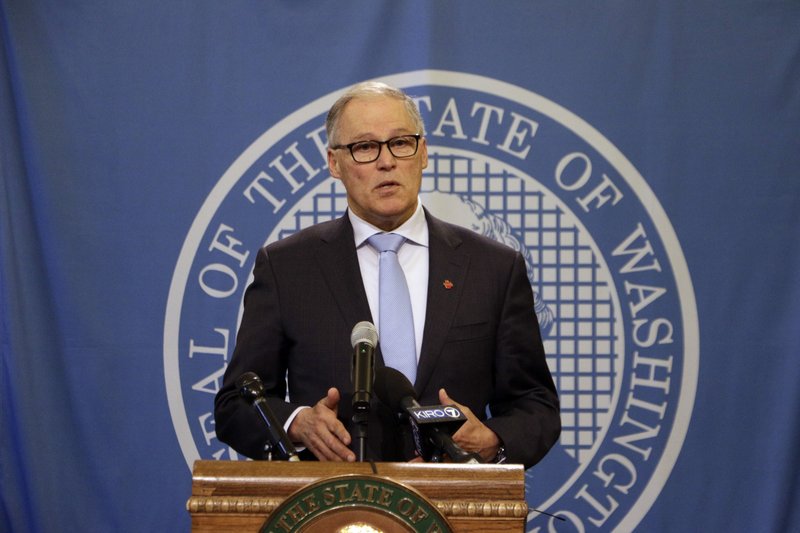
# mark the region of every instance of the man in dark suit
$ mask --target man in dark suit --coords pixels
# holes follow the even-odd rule
[[[295,443],[320,460],[355,461],[352,442],[351,330],[355,324],[396,310],[380,308],[378,293],[378,255],[368,241],[375,233],[396,233],[406,238],[397,254],[410,292],[417,366],[414,385],[420,404],[459,403],[469,419],[453,436],[457,444],[489,461],[504,459],[529,466],[539,461],[556,441],[560,432],[558,398],[546,362],[523,257],[509,247],[431,216],[418,201],[423,169],[427,166],[427,148],[421,116],[413,101],[400,90],[370,81],[352,88],[330,108],[326,125],[329,142],[328,159],[331,176],[342,181],[347,192],[348,212],[343,218],[314,226],[258,251],[253,282],[246,292],[244,313],[234,353],[215,402],[216,436],[247,457],[262,458],[267,433],[256,412],[240,396],[234,382],[244,372],[257,372],[267,388],[268,403]],[[390,407],[373,398],[367,427],[368,459],[390,461],[413,459],[413,449],[407,424],[400,421]],[[376,366],[386,364],[379,343]]]

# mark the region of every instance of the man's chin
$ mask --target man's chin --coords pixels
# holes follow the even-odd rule
[[[367,221],[387,231],[397,228],[410,218],[414,211],[406,209],[396,209],[394,210],[388,209],[374,212]]]

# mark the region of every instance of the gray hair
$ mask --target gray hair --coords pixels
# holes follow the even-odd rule
[[[351,101],[358,98],[372,98],[384,96],[397,99],[402,101],[413,123],[417,133],[424,134],[424,124],[417,105],[411,97],[401,90],[380,82],[368,81],[357,84],[346,91],[331,107],[326,118],[326,130],[329,146],[337,143],[332,142],[336,137],[339,119],[346,105]]]

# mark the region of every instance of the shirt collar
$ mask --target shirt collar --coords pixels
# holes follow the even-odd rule
[[[401,235],[409,241],[422,246],[428,247],[429,241],[428,229],[423,208],[420,200],[418,200],[416,209],[410,218],[399,227],[390,232]],[[347,213],[353,229],[356,248],[360,247],[373,235],[384,231],[357,216],[352,210],[348,209]]]

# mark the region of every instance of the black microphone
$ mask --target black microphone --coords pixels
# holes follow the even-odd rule
[[[368,412],[373,389],[374,375],[374,353],[378,340],[378,334],[374,325],[366,320],[355,324],[351,334],[351,344],[354,349],[351,378],[354,386],[354,393],[352,399],[353,413]]]
[[[416,450],[425,461],[438,462],[442,461],[442,452],[446,453],[452,461],[459,463],[483,463],[482,459],[478,454],[465,451],[453,441],[451,435],[466,421],[466,416],[455,406],[433,406],[423,407],[416,401],[416,393],[413,386],[404,374],[391,367],[383,367],[376,370],[375,383],[375,393],[381,401],[397,412],[408,416],[412,427]]]
[[[269,457],[274,453],[278,458],[290,461],[300,461],[299,457],[292,443],[284,430],[269,407],[264,397],[264,386],[258,375],[252,372],[245,372],[236,381],[236,385],[242,397],[251,402],[258,412],[267,427],[269,441],[265,447]]]

